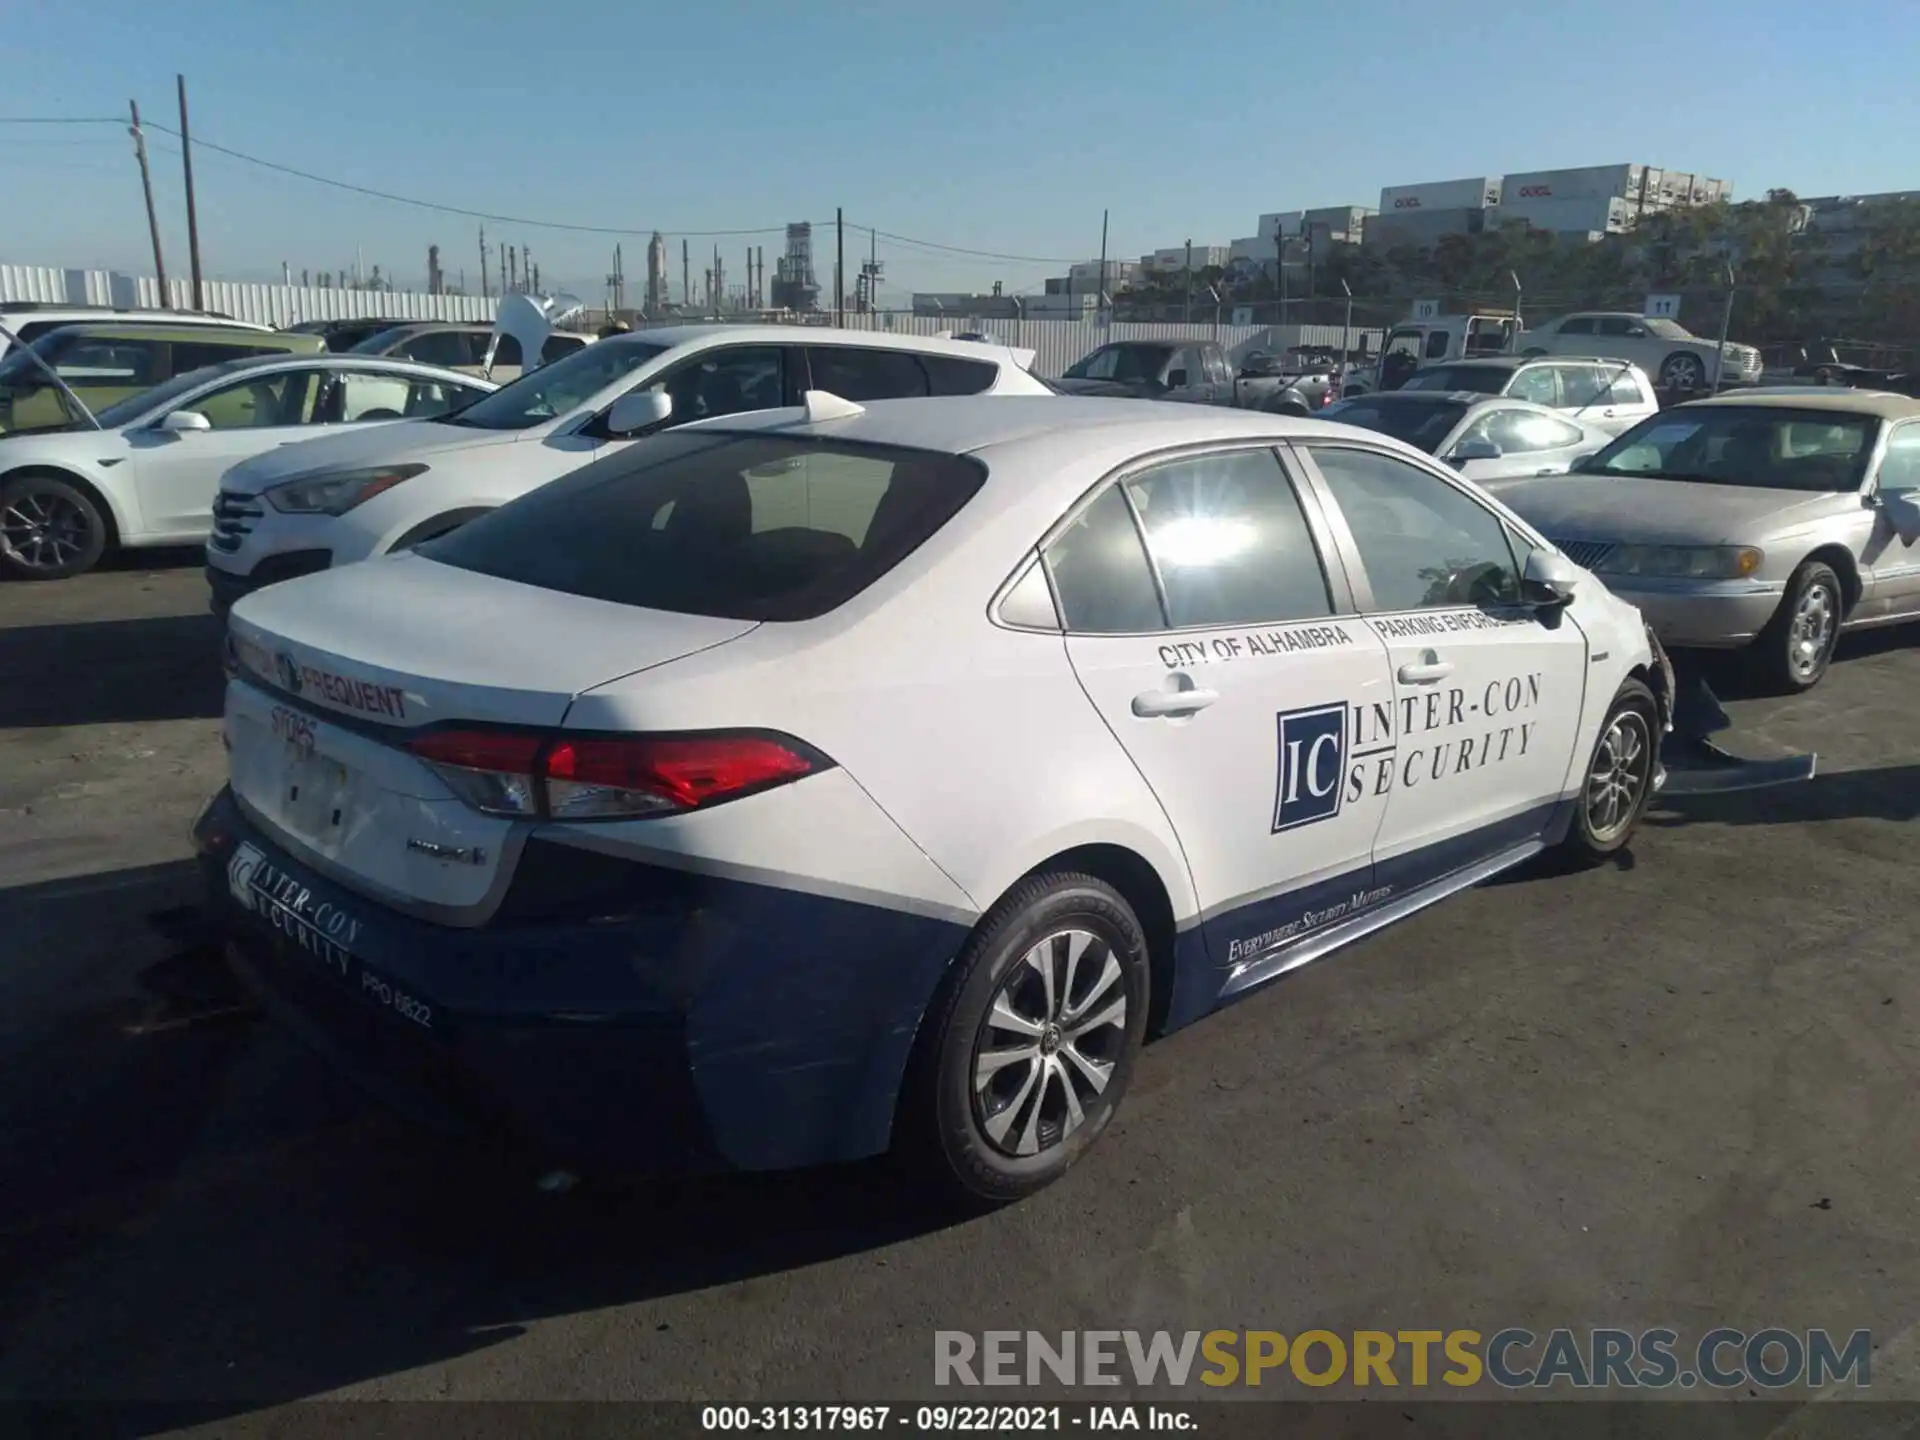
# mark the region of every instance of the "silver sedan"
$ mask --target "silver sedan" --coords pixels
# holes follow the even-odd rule
[[[1795,391],[1743,392],[1675,407],[1639,424],[1567,477],[1503,488],[1500,496],[1577,563],[1597,573],[1612,591],[1636,604],[1669,647],[1750,648],[1763,676],[1788,693],[1810,689],[1825,674],[1840,632],[1920,618],[1920,400],[1888,393],[1808,388]]]
[[[1542,476],[1567,475],[1578,461],[1605,448],[1611,436],[1542,404],[1479,393],[1400,390],[1359,396],[1333,403],[1318,413],[1321,418],[1379,431],[1409,443],[1452,465],[1470,480],[1497,492],[1507,483]]]

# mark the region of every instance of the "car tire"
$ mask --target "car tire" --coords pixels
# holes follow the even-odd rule
[[[1151,990],[1148,942],[1137,916],[1123,897],[1104,881],[1079,873],[1053,871],[1025,878],[983,918],[954,964],[923,1026],[902,1098],[903,1157],[946,1198],[972,1208],[989,1208],[1029,1196],[1061,1177],[1096,1141],[1118,1109],[1144,1038]]]
[[[1704,364],[1699,357],[1687,352],[1674,352],[1662,362],[1659,373],[1659,385],[1670,390],[1691,392],[1705,389],[1707,383]]]
[[[109,526],[95,499],[82,488],[52,474],[16,475],[0,485],[0,573],[22,580],[56,580],[70,578],[92,569],[106,552]]]
[[[1816,686],[1829,668],[1844,614],[1845,592],[1834,569],[1822,561],[1809,560],[1801,564],[1791,577],[1779,608],[1755,641],[1750,653],[1764,684],[1782,694],[1800,694]]]
[[[1582,778],[1572,821],[1562,848],[1566,857],[1577,865],[1598,864],[1627,846],[1653,794],[1661,732],[1658,703],[1647,685],[1632,676],[1623,683],[1611,705]]]

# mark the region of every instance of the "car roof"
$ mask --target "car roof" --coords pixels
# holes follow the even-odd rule
[[[173,340],[203,344],[230,337],[254,346],[282,349],[290,353],[316,352],[321,343],[319,336],[275,331],[223,323],[176,326],[143,323],[88,322],[58,327],[52,334],[72,333],[95,338],[134,340]]]
[[[351,369],[358,371],[436,378],[469,386],[494,384],[462,372],[411,360],[322,351],[312,353],[300,352],[242,357],[206,366],[195,372],[210,380],[252,371],[272,371],[291,368]]]
[[[251,328],[266,328],[219,312],[132,307],[72,305],[56,302],[0,302],[0,316],[18,315],[36,317],[68,315],[104,320],[119,317],[138,319],[145,323],[149,317],[158,321],[194,325],[200,324],[235,325]]]
[[[651,327],[608,337],[595,343],[616,345],[637,341],[671,347],[696,343],[837,344],[938,353],[979,360],[983,350],[1009,351],[1016,348],[997,342],[988,343],[908,333],[817,326],[730,324],[719,323]]]
[[[1889,421],[1920,417],[1920,399],[1889,392],[1837,389],[1810,385],[1803,390],[1736,391],[1686,403],[1674,409],[1749,407],[1831,411],[1838,414],[1871,416]]]
[[[1320,421],[1256,411],[1174,403],[1072,396],[978,395],[887,400],[868,403],[857,416],[808,422],[799,407],[746,413],[696,422],[680,429],[746,433],[778,430],[799,435],[957,454],[973,454],[1024,441],[1098,431],[1115,444],[1139,443],[1141,449],[1247,438],[1284,439],[1350,430]]]

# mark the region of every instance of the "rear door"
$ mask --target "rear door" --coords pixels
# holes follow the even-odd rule
[[[1371,845],[1385,806],[1375,770],[1392,725],[1392,685],[1384,646],[1351,612],[1346,581],[1314,504],[1303,498],[1272,449],[1227,449],[1146,463],[1101,488],[1043,550],[1067,632],[1067,652],[1086,693],[1157,796],[1180,839],[1201,901],[1206,945],[1226,990],[1256,982],[1284,964],[1284,952],[1334,920],[1371,904]]]
[[[1554,817],[1568,779],[1585,696],[1588,661],[1585,636],[1564,614],[1519,604],[1518,563],[1505,521],[1466,489],[1400,456],[1346,442],[1315,442],[1298,447],[1343,543],[1365,627],[1388,648],[1393,683],[1390,730],[1381,738],[1377,773],[1385,807],[1373,853],[1376,885],[1398,895],[1539,838]]]

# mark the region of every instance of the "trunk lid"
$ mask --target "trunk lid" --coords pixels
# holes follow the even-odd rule
[[[548,731],[559,727],[578,693],[726,642],[755,629],[755,622],[663,613],[552,592],[442,565],[405,553],[269,587],[239,602],[230,618],[230,642],[238,676],[228,687],[226,725],[231,785],[240,803],[280,841],[345,885],[454,924],[482,924],[501,894],[529,820],[481,813],[456,797],[430,766],[403,748],[409,732],[454,722]]]

